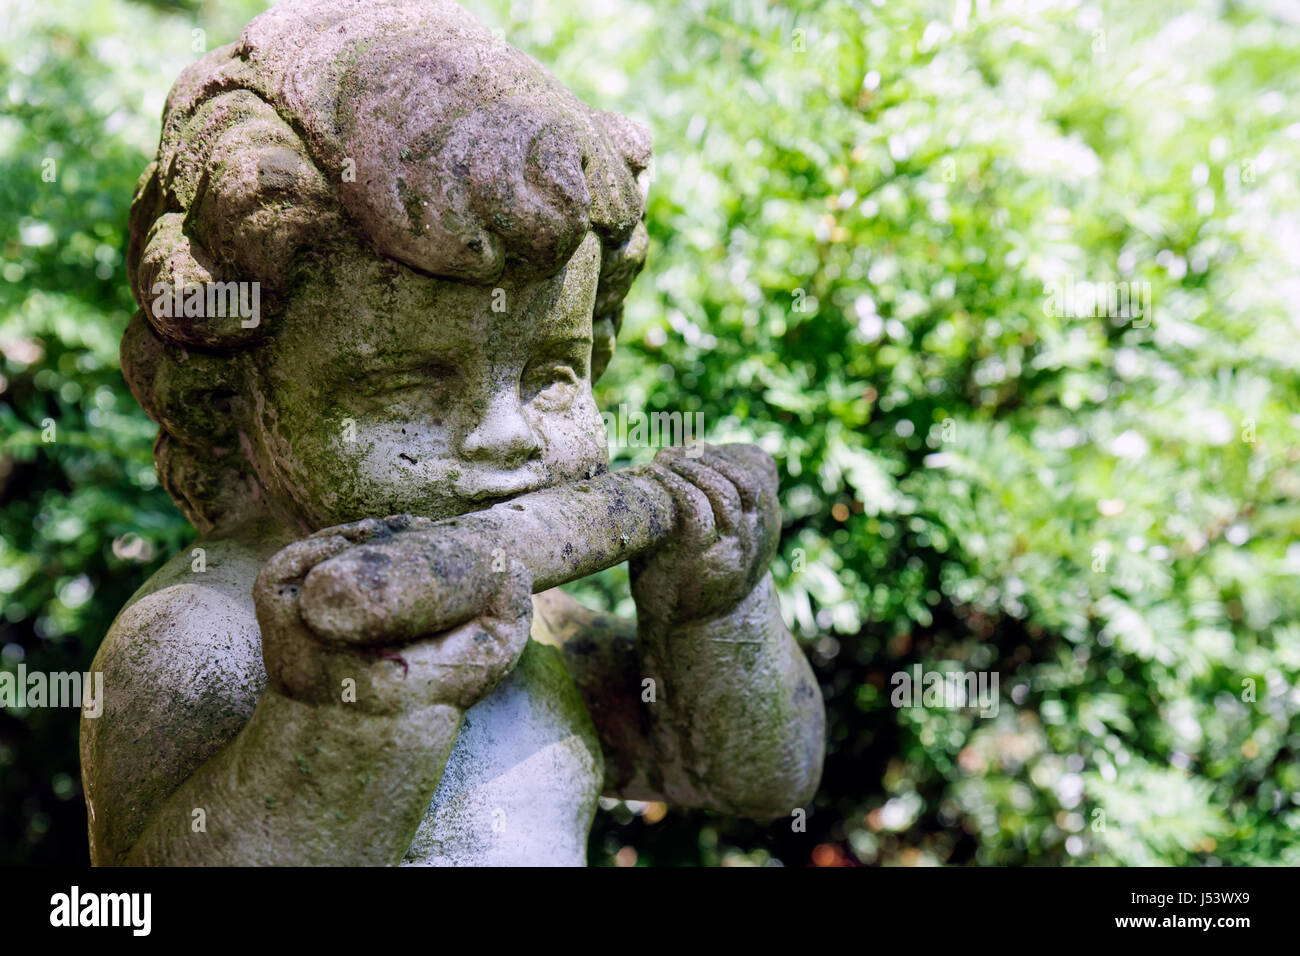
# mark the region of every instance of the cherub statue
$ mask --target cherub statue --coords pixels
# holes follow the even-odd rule
[[[140,180],[131,216],[130,273],[139,308],[122,340],[122,369],[134,395],[161,427],[154,453],[160,480],[202,536],[151,578],[118,615],[93,664],[107,682],[103,716],[83,718],[81,747],[92,857],[95,864],[582,864],[598,795],[667,802],[759,818],[791,817],[816,791],[824,749],[823,703],[810,667],[782,622],[768,569],[780,532],[776,467],[752,445],[663,450],[641,472],[641,498],[606,500],[593,490],[609,471],[608,444],[590,386],[610,358],[625,296],[647,253],[642,180],[650,155],[649,132],[621,115],[593,110],[449,0],[285,0],[182,73],[167,101],[158,156]],[[630,567],[636,622],[586,610],[522,557],[549,548],[573,577],[621,555],[589,542],[605,522],[620,522],[642,541]],[[651,486],[671,506],[672,524],[641,519]],[[456,524],[489,515],[496,537]]]

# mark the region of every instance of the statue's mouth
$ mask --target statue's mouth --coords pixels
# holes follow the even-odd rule
[[[476,499],[472,500],[476,510],[485,510],[494,506],[511,500],[527,492],[521,491],[521,492]]]
[[[473,504],[476,509],[489,507],[543,487],[542,477],[535,469],[524,469],[519,471],[477,475],[456,481],[454,488],[456,495],[462,500]]]

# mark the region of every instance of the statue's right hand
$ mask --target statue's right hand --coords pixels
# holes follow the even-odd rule
[[[257,577],[253,590],[267,673],[273,685],[292,698],[313,703],[354,701],[368,712],[391,713],[410,707],[441,703],[467,709],[493,689],[513,669],[527,641],[532,623],[531,579],[525,567],[512,561],[502,574],[493,575],[495,589],[479,615],[456,628],[399,642],[331,639],[316,633],[304,620],[300,603],[303,581],[314,567],[357,546],[403,548],[404,536],[418,537],[422,520],[397,516],[383,520],[371,519],[324,530],[281,549],[267,563]],[[358,582],[357,594],[365,592],[365,582]]]

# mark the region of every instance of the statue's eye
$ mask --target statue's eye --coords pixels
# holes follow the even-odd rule
[[[529,402],[539,397],[559,397],[560,390],[566,390],[577,386],[580,376],[571,363],[562,359],[547,358],[533,361],[526,369],[521,379],[520,396],[522,401]]]
[[[389,399],[418,395],[423,392],[436,394],[444,390],[455,377],[455,371],[447,366],[436,364],[402,369],[385,369],[358,376],[354,383],[355,392],[362,397]]]

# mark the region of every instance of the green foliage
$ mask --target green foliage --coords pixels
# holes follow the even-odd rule
[[[512,3],[484,0],[467,5],[591,102],[645,119],[655,132],[650,266],[634,288],[618,353],[598,388],[602,407],[704,413],[709,441],[754,440],[781,465],[787,526],[776,568],[787,614],[818,669],[829,704],[830,757],[806,832],[642,805],[612,804],[593,832],[592,861],[627,863],[1299,863],[1300,491],[1296,301],[1300,288],[1300,31],[1246,3],[1044,3],[1032,16],[1009,4],[859,2]],[[162,98],[204,28],[208,47],[232,39],[252,5],[148,5],[98,0],[73,11],[27,4],[0,46],[0,165],[3,472],[0,563],[5,659],[53,670],[85,666],[117,607],[188,531],[152,477],[148,424],[116,373],[116,344],[130,307],[122,266],[126,204],[155,143]],[[0,713],[0,845],[11,859],[53,861],[85,854],[73,719],[59,712]],[[995,671],[1001,681],[999,714],[891,706],[891,675],[920,664],[929,670]],[[1154,313],[1139,319],[1062,315],[1052,282],[1148,282]],[[611,571],[577,590],[627,612],[626,575]],[[43,158],[56,159],[58,180],[41,181]],[[45,418],[57,423],[57,441],[40,441]]]

